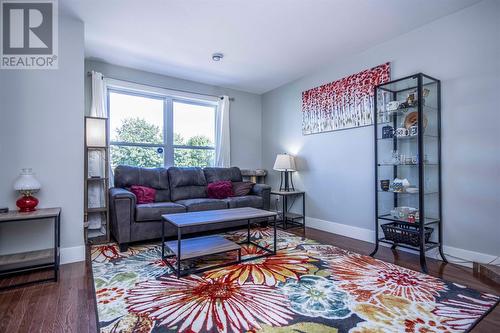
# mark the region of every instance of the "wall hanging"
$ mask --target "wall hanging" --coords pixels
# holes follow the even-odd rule
[[[374,99],[374,87],[382,83],[388,82],[390,78],[390,64],[386,63],[375,67],[324,85],[313,88],[302,93],[302,131],[304,135],[372,125],[373,121]]]

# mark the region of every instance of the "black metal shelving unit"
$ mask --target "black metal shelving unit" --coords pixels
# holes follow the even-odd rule
[[[443,261],[447,262],[443,252],[442,221],[441,168],[441,90],[440,81],[422,73],[413,75],[381,84],[375,88],[375,124],[374,128],[375,170],[375,222],[376,244],[371,256],[375,255],[381,243],[390,244],[392,249],[399,247],[419,251],[422,271],[428,273],[425,254],[430,249],[438,248]],[[406,181],[404,186],[395,186],[395,178]],[[382,180],[389,181],[390,187],[382,186]],[[432,233],[429,239],[425,240],[426,232],[430,232],[432,227]],[[380,229],[384,232],[384,237],[381,237]]]

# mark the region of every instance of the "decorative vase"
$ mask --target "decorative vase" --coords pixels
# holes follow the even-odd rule
[[[16,201],[16,205],[19,209],[19,212],[31,212],[36,210],[36,206],[37,206],[39,202],[37,198],[36,198],[31,195],[23,195]]]

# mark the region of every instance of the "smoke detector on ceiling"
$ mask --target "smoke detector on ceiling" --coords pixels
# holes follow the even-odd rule
[[[221,53],[215,53],[212,55],[212,59],[213,61],[217,61],[217,62],[223,59],[224,55]]]

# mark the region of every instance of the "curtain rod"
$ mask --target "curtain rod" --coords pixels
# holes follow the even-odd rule
[[[169,88],[147,84],[142,83],[134,81],[120,79],[116,79],[114,80],[118,80],[130,83],[142,85],[146,85],[155,88],[165,89],[184,93],[194,94],[212,97],[215,97],[221,99],[224,97],[220,96],[207,94],[195,92]],[[234,97],[229,97],[229,101],[234,101]],[[91,76],[92,72],[88,71],[90,72],[87,72],[87,76]],[[113,79],[115,78],[108,77],[107,78]],[[103,74],[103,79],[105,78]]]

